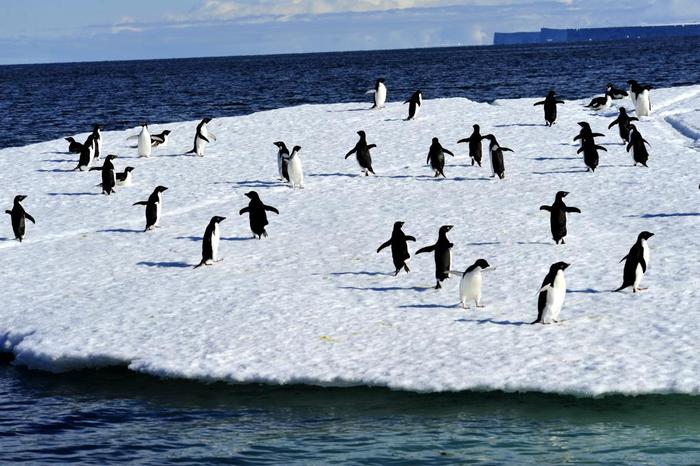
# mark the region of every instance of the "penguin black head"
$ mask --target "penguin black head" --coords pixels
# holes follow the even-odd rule
[[[647,240],[653,236],[655,234],[647,231],[642,231],[638,236],[638,240]]]
[[[28,197],[25,195],[16,195],[14,199],[14,203],[16,204],[21,202]]]
[[[362,138],[365,138],[366,136],[366,135],[365,131],[361,130],[359,130],[358,132],[357,130],[357,134]]]
[[[560,200],[567,196],[569,193],[570,192],[560,191],[556,193],[556,200]]]
[[[63,139],[67,141],[67,142],[72,143],[76,142],[73,137],[68,137]]]
[[[128,166],[126,168],[125,166],[124,172],[128,173],[134,170],[134,167]]]
[[[621,115],[625,115],[626,113],[626,108],[624,107],[620,107],[619,110],[619,114]]]
[[[628,126],[630,130],[637,131],[637,129],[636,125],[630,123]]]
[[[474,124],[473,127],[474,131],[478,131],[477,132],[480,130],[480,126],[478,124]]]
[[[106,158],[106,160],[112,160],[118,157],[117,155],[113,154],[109,154]]]
[[[202,120],[205,124],[209,124],[207,123],[211,122],[212,118],[207,118],[209,117],[205,118]]]
[[[286,146],[284,142],[280,141],[277,141],[272,143],[280,149],[286,148]]]
[[[434,144],[438,144],[439,142],[439,141],[437,137],[433,137],[432,139],[432,143]]]
[[[547,97],[554,97],[556,93],[554,90],[550,90],[547,95],[549,96]]]
[[[210,223],[219,223],[225,220],[227,218],[225,217],[217,216],[213,216],[210,221]]]
[[[259,196],[257,192],[255,191],[251,191],[244,194],[245,196],[252,200],[259,200]]]
[[[95,131],[103,129],[103,125],[99,124],[94,124],[93,127],[93,131]]]
[[[396,221],[393,226],[394,230],[400,230],[403,226],[405,222],[401,221]]]
[[[164,186],[158,185],[155,189],[156,192],[160,193],[165,191],[169,189],[168,188]]]
[[[628,84],[633,86],[634,85],[638,85],[637,81],[635,80],[628,80],[627,83]]]
[[[144,121],[140,123],[140,126],[143,127],[147,127],[148,125],[149,124],[145,121]]]
[[[551,265],[550,269],[551,273],[559,270],[563,270],[562,271],[568,268],[571,264],[564,262],[558,262]]]
[[[442,236],[443,235],[450,231],[453,227],[452,225],[444,225],[440,227],[439,232]]]
[[[578,122],[577,124],[583,128],[590,128],[590,124],[587,122]]]
[[[385,79],[383,78],[379,78],[378,80],[377,78],[377,83],[384,83],[385,81]]]
[[[297,152],[301,150],[301,146],[295,145],[293,148],[292,153]]]
[[[168,135],[172,132],[169,130],[165,130],[161,133],[165,135]]]
[[[474,263],[474,266],[479,267],[483,269],[490,267],[490,265],[485,259],[481,258]]]

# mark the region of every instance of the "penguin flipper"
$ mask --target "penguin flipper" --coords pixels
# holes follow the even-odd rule
[[[208,136],[209,138],[215,141],[217,140],[217,139],[214,133],[210,132],[209,131]]]
[[[279,210],[274,207],[265,205],[264,208],[265,210],[273,212],[277,214],[279,214]]]
[[[448,150],[443,148],[443,152],[444,152],[454,157],[454,153],[452,153],[452,152]]]
[[[631,141],[627,144],[626,151],[629,152],[630,150],[633,146],[633,142]]]
[[[631,117],[630,116],[629,121],[639,121],[639,118],[635,117]]]
[[[591,137],[605,137],[605,135],[601,133],[593,133],[592,132]]]
[[[607,152],[607,149],[604,147],[599,145],[595,145],[595,148],[599,150],[603,150],[603,151]]]
[[[509,148],[500,146],[501,151],[504,152],[513,152],[515,151]]]
[[[647,145],[651,147],[651,145],[646,139],[642,138],[642,142],[647,144]]]
[[[250,207],[248,206],[249,207],[245,207],[239,211],[239,215],[241,215],[245,213],[250,212]]]
[[[560,104],[565,104],[565,101],[561,100],[555,100],[555,103]]]
[[[368,150],[374,148],[378,146],[375,144],[369,144],[367,147]]]
[[[427,246],[422,248],[417,251],[416,250],[416,254],[424,253],[427,252],[431,252],[435,250],[436,248],[435,244],[430,246]]]
[[[132,135],[126,138],[127,142],[129,140],[133,140],[138,139],[139,135],[137,133],[136,135]]]
[[[581,147],[577,150],[577,154],[581,153],[584,149],[585,148]]]
[[[546,211],[551,212],[551,206],[547,205],[544,205],[540,206],[539,210],[543,210]]]
[[[566,212],[573,213],[581,213],[581,211],[579,208],[575,207],[568,207],[567,205],[566,210]]]
[[[25,211],[25,215],[26,219],[30,220],[33,224],[36,224],[35,220],[31,215],[26,212]]]
[[[133,206],[140,205],[148,206],[146,205],[148,205],[148,201],[141,201],[134,203]]]
[[[535,103],[534,102],[533,106],[544,105],[545,101],[540,101]]]
[[[389,240],[384,243],[381,245],[379,247],[376,252],[378,253],[383,249],[391,245],[392,241],[390,238]]]
[[[643,257],[640,257],[639,259],[639,263],[642,268],[642,270],[645,274],[647,266],[647,265]]]
[[[548,290],[552,288],[552,285],[550,284],[545,284],[542,288],[538,290],[537,295],[542,292]]]
[[[200,139],[202,139],[208,143],[210,142],[208,138],[203,136],[204,135],[198,135],[197,137]]]
[[[620,263],[627,259],[629,255],[629,254],[625,256],[618,262]]]
[[[357,147],[356,147],[351,150],[345,155],[345,159],[346,159],[351,155],[357,151]]]
[[[5,210],[5,213],[11,215],[12,213],[12,211],[10,210]]]
[[[416,240],[416,238],[412,236],[407,235],[404,237],[405,241],[411,241],[415,242]]]
[[[97,167],[92,167],[88,170],[91,171],[101,171],[103,167],[101,166]]]
[[[466,143],[470,142],[470,138],[463,138],[465,139],[461,139],[457,141],[458,145],[460,143]]]
[[[615,125],[619,123],[619,118],[616,119],[612,122],[609,124],[608,129],[610,129]]]

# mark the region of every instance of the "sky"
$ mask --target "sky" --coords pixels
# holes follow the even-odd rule
[[[700,22],[700,0],[333,0],[3,0],[0,18],[0,64],[218,56],[357,50],[492,44],[493,32],[535,31],[542,27],[562,28],[662,24]]]

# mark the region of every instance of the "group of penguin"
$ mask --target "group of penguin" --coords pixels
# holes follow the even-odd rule
[[[485,259],[479,259],[462,272],[451,269],[451,249],[453,245],[446,236],[453,225],[442,225],[439,230],[437,243],[417,250],[416,254],[434,252],[436,289],[441,288],[441,283],[451,275],[461,275],[460,300],[463,309],[472,301],[481,308],[482,271],[491,266]],[[118,156],[110,154],[105,157],[102,166],[95,166],[101,155],[101,125],[95,125],[83,144],[71,137],[67,138],[69,152],[79,154],[79,160],[75,170],[101,171],[101,186],[104,194],[111,195],[116,187],[131,185],[133,167],[126,167],[123,172],[116,172],[113,161]],[[538,293],[538,315],[534,323],[546,324],[558,321],[566,290],[564,271],[570,264],[558,262],[551,266]],[[647,242],[653,234],[643,230],[626,256],[622,284],[615,292],[631,286],[634,293],[643,289],[639,285],[649,263],[650,252]],[[482,140],[488,140],[492,175],[503,179],[505,175],[503,152],[514,151],[500,145],[493,134],[481,135],[479,125],[474,123],[472,134],[456,143],[468,143],[471,164],[482,164]],[[597,110],[607,108],[612,100],[630,96],[638,116],[649,115],[651,111],[650,86],[642,86],[630,79],[630,93],[608,84],[605,97],[593,99],[587,107]],[[618,126],[621,139],[627,144],[627,151],[632,150],[634,161],[645,166],[648,159],[647,142],[632,122],[639,118],[629,116],[624,107],[620,107],[618,116],[608,127]],[[276,140],[278,175],[293,188],[303,189],[303,171],[299,154],[301,147],[296,144],[290,152],[284,142]],[[567,206],[563,199],[570,193],[559,191],[552,205],[544,205],[539,208],[549,212],[551,233],[556,244],[563,244],[566,233],[567,213],[581,212],[578,208]],[[244,195],[250,199],[248,206],[240,210],[240,216],[248,212],[250,226],[253,236],[258,238],[267,237],[267,211],[280,214],[276,208],[264,204],[256,191],[250,191]],[[403,222],[396,222],[390,239],[377,248],[377,253],[390,246],[396,275],[403,269],[409,273],[408,261],[410,257],[407,242],[417,240],[402,231]],[[220,224],[226,217],[213,216],[207,226],[203,239],[201,260],[194,268],[219,262],[218,249],[220,237]],[[591,172],[598,166],[598,150],[606,150],[595,143],[595,138],[603,135],[592,131],[588,122],[579,122],[581,129],[574,141],[580,140],[585,163]],[[153,148],[166,145],[171,131],[166,130],[158,134],[151,134],[145,121],[139,133],[127,139],[137,139],[137,147],[139,157],[150,157]],[[162,195],[168,188],[164,186],[157,186],[147,200],[134,203],[146,207],[146,231],[157,228],[161,216]],[[366,133],[360,129],[358,142],[344,157],[355,155],[364,175],[374,174],[370,152],[376,145],[367,143]],[[25,211],[21,203],[27,196],[16,195],[12,209],[5,212],[10,215],[15,238],[21,242],[25,234],[25,219],[35,223],[35,219]],[[426,161],[430,165],[435,177],[444,176],[445,154],[455,155],[440,144],[438,138],[433,138]],[[202,157],[208,143],[217,139],[207,127],[212,118],[205,118],[197,125],[192,149],[187,153]],[[533,105],[543,105],[546,125],[551,126],[557,122],[557,104],[565,104],[556,95],[555,91],[550,91],[544,100]],[[384,78],[379,78],[375,84],[373,109],[381,109],[385,105],[387,93]],[[416,118],[422,104],[422,94],[419,89],[405,102],[410,104],[407,120]]]

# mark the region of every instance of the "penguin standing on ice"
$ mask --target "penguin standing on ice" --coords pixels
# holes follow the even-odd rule
[[[452,259],[452,254],[451,249],[453,245],[447,237],[447,233],[454,227],[451,225],[445,225],[440,227],[438,241],[433,245],[427,246],[420,249],[415,253],[418,254],[429,252],[434,252],[435,268],[435,276],[437,281],[435,289],[441,289],[441,282],[449,277]]]
[[[586,105],[586,108],[590,108],[595,111],[599,111],[607,108],[611,105],[612,101],[612,97],[610,93],[606,91],[605,95],[602,97],[596,97],[592,99],[588,105]]]
[[[304,178],[302,164],[299,154],[301,147],[297,145],[292,148],[292,153],[286,156],[286,161],[289,181],[293,190],[296,187],[303,189],[303,180]]]
[[[584,162],[587,167],[587,171],[595,172],[595,170],[599,163],[599,157],[598,150],[608,151],[605,147],[596,144],[593,138],[582,139],[582,146],[577,150],[577,154],[583,153]]]
[[[278,148],[277,159],[278,172],[280,180],[284,180],[289,181],[288,168],[288,161],[289,151],[286,146],[284,142],[279,141],[272,143]]]
[[[482,280],[482,270],[489,268],[490,264],[484,259],[478,259],[475,263],[468,267],[464,272],[456,271],[451,271],[452,274],[458,274],[462,276],[460,283],[460,302],[463,309],[468,309],[469,307],[467,303],[474,300],[476,308],[482,308],[481,302]]]
[[[207,144],[211,141],[216,141],[215,135],[208,130],[207,125],[213,119],[209,118],[205,118],[197,125],[194,141],[193,149],[186,153],[188,154],[193,153],[197,156],[203,157]]]
[[[613,84],[612,83],[608,83],[606,87],[607,92],[610,94],[612,99],[614,100],[618,100],[623,99],[623,98],[628,96],[628,92],[622,89],[615,88]]]
[[[630,117],[624,107],[620,107],[618,117],[614,121],[609,124],[608,129],[611,129],[614,125],[618,124],[619,133],[621,138],[626,145],[629,142],[630,124],[632,121],[636,121],[639,119],[635,117]]]
[[[621,286],[614,291],[618,292],[632,285],[633,292],[642,291],[645,289],[638,287],[649,264],[650,256],[650,249],[647,241],[655,234],[647,231],[642,231],[638,236],[637,240],[628,253],[620,262],[625,261],[623,276],[623,282]]]
[[[581,127],[579,134],[573,138],[573,141],[581,140],[581,144],[583,145],[584,141],[588,139],[593,139],[596,137],[605,137],[605,135],[601,133],[593,133],[589,123],[584,121],[576,123]]]
[[[539,323],[543,324],[558,323],[560,312],[564,301],[566,292],[566,283],[564,271],[570,264],[563,262],[558,262],[551,265],[550,269],[543,281],[540,289],[538,293],[538,314],[537,319],[531,323],[534,324]]]
[[[153,192],[149,197],[147,201],[140,201],[133,204],[134,206],[139,205],[145,205],[146,207],[145,213],[146,217],[146,225],[144,231],[149,231],[159,226],[162,208],[162,193],[169,188],[162,186],[157,186]]]
[[[115,168],[112,161],[118,156],[111,154],[106,157],[102,167],[91,167],[89,171],[101,171],[101,179],[102,193],[109,195],[116,192],[114,188],[116,185],[116,175]]]
[[[259,240],[263,236],[267,237],[268,235],[265,228],[268,224],[266,211],[270,211],[279,214],[279,211],[274,207],[265,205],[260,199],[258,193],[254,191],[250,191],[244,195],[249,198],[250,201],[248,206],[240,210],[239,215],[243,215],[245,213],[249,213],[249,219],[251,231],[253,232],[254,237],[257,236]]]
[[[472,167],[476,162],[480,168],[481,167],[482,153],[482,145],[481,141],[485,138],[480,134],[480,126],[477,124],[473,124],[473,131],[470,137],[458,140],[457,143],[469,143],[469,155],[471,159],[471,163]]]
[[[546,122],[546,126],[551,126],[555,123],[557,116],[557,104],[564,104],[565,102],[561,100],[557,99],[555,91],[550,90],[544,101],[535,102],[534,106],[543,105],[544,107],[544,117]]]
[[[98,124],[94,124],[92,134],[94,143],[94,147],[93,160],[99,160],[101,153],[101,132],[102,126]]]
[[[629,94],[631,100],[635,107],[637,117],[646,116],[650,116],[652,108],[650,98],[650,91],[652,87],[648,85],[642,86],[635,80],[629,80],[628,82],[630,91]]]
[[[426,165],[429,163],[434,173],[434,177],[443,176],[441,177],[446,178],[444,173],[445,157],[444,153],[446,153],[454,157],[454,154],[450,151],[442,147],[437,137],[433,137],[426,161]]]
[[[83,144],[82,144],[78,142],[72,137],[66,137],[68,138],[63,138],[69,143],[69,147],[68,149],[69,153],[75,153],[80,154],[83,148]]]
[[[550,225],[552,236],[556,244],[565,244],[564,238],[567,234],[567,227],[566,229],[567,218],[566,213],[581,213],[580,209],[576,207],[570,207],[565,204],[563,200],[569,193],[564,191],[560,191],[556,193],[554,204],[550,205],[543,205],[538,209],[550,212]]]
[[[166,146],[169,138],[170,130],[165,130],[158,134],[154,134],[150,136],[151,146],[154,148],[161,146]]]
[[[391,246],[392,258],[395,269],[395,275],[396,277],[402,268],[408,273],[410,270],[407,265],[410,258],[410,254],[408,248],[407,241],[417,241],[413,236],[405,235],[402,229],[404,222],[400,221],[394,222],[391,238],[377,248],[377,254],[386,247]]]
[[[404,102],[404,104],[409,103],[409,111],[408,116],[405,120],[412,120],[416,118],[419,112],[420,108],[422,104],[422,94],[420,90],[416,90],[409,99]]]
[[[635,125],[631,123],[630,127],[629,142],[626,147],[627,153],[631,150],[635,167],[638,163],[647,168],[647,163],[649,156],[646,145],[651,145],[642,136]]]
[[[138,135],[133,135],[128,137],[127,140],[138,139],[137,148],[138,153],[139,157],[150,157],[152,150],[151,137],[150,133],[148,129],[147,122],[141,122],[141,130]]]
[[[372,167],[372,161],[370,153],[370,149],[376,147],[376,144],[367,144],[365,131],[361,130],[356,133],[360,136],[360,140],[356,143],[355,147],[346,154],[345,159],[346,159],[355,152],[357,161],[361,168],[366,177],[370,173],[375,174]]]
[[[499,179],[505,179],[505,169],[503,152],[514,152],[512,149],[500,146],[494,135],[490,134],[483,137],[490,141],[489,148],[489,152],[492,170],[492,174],[491,177],[498,175]]]
[[[131,186],[133,178],[131,173],[135,168],[127,165],[122,173],[116,173],[115,178],[117,186]]]
[[[380,78],[375,81],[374,96],[374,104],[370,109],[380,109],[384,107],[386,101],[387,91],[384,78]],[[367,92],[372,92],[371,90]]]
[[[82,171],[85,169],[89,169],[93,161],[94,143],[93,135],[90,134],[83,145],[80,153],[79,160],[78,164],[74,170]]]
[[[211,218],[209,223],[205,230],[202,246],[202,258],[199,264],[193,267],[197,268],[203,265],[210,265],[223,259],[218,259],[218,248],[220,240],[220,230],[219,223],[226,219],[225,217],[215,216]]]
[[[17,240],[21,243],[25,234],[25,218],[34,224],[36,223],[33,217],[25,211],[21,203],[28,196],[24,195],[18,195],[14,197],[13,209],[4,211],[11,216],[11,223],[16,240]]]

